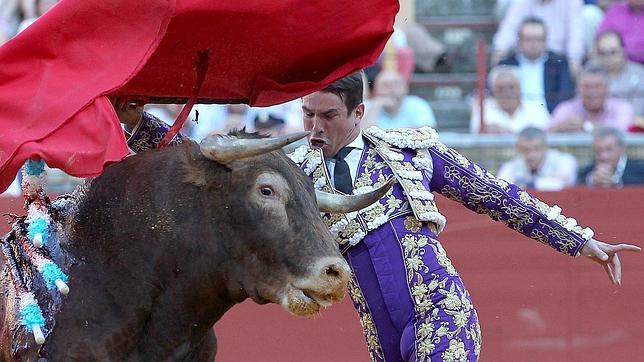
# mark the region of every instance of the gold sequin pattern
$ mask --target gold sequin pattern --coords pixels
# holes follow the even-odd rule
[[[374,321],[363,294],[353,274],[349,282],[348,287],[349,294],[354,304],[359,316],[359,320],[362,327],[369,352],[371,361],[384,361],[384,356]]]
[[[449,183],[443,185],[440,191],[443,195],[453,200],[464,204],[479,213],[485,213],[495,220],[503,222],[512,228],[540,242],[545,242],[557,250],[571,255],[582,245],[581,228],[577,226],[568,231],[563,226],[567,219],[564,215],[560,215],[552,222],[547,222],[547,215],[551,211],[551,207],[522,190],[516,190],[517,197],[511,196],[512,188],[507,181],[496,178],[475,164],[469,164],[453,149],[437,145],[429,151],[444,161],[443,176]],[[535,231],[535,226],[542,227],[543,231]]]
[[[405,266],[407,273],[407,279],[417,315],[415,320],[419,321],[416,327],[416,351],[418,360],[427,360],[428,356],[435,352],[437,345],[441,343],[449,343],[448,349],[441,354],[442,360],[467,361],[468,354],[461,336],[465,333],[465,337],[473,342],[477,357],[480,352],[480,328],[477,323],[468,329],[468,323],[475,312],[469,298],[467,291],[456,283],[452,278],[458,278],[458,274],[440,243],[431,239],[427,235],[409,234],[403,236],[401,242]],[[423,260],[427,247],[431,247],[438,263],[448,273],[442,277],[431,272]],[[432,300],[439,300],[436,304]]]

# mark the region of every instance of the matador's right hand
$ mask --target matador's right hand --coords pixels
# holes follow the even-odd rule
[[[617,285],[621,285],[621,278],[622,274],[620,261],[618,257],[617,253],[623,251],[641,251],[641,248],[637,246],[628,244],[620,244],[616,245],[610,244],[593,239],[589,239],[579,253],[602,265],[612,283]]]

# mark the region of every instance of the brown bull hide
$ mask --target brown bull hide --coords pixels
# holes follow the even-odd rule
[[[61,253],[67,256],[62,266],[69,274],[71,292],[64,298],[54,326],[43,347],[43,355],[50,360],[212,360],[216,352],[216,340],[211,326],[234,304],[250,298],[259,303],[272,302],[281,304],[295,315],[310,315],[316,313],[320,307],[343,298],[350,271],[318,214],[312,182],[280,151],[232,162],[224,166],[204,157],[196,143],[189,141],[181,145],[157,151],[144,152],[108,167],[104,173],[89,184],[66,219],[58,226]],[[0,305],[2,359],[34,360],[37,353],[32,336],[16,326],[13,304]],[[3,277],[2,287],[6,298],[9,284]]]

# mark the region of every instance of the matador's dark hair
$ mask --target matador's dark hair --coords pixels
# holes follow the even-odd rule
[[[349,115],[357,106],[363,102],[363,75],[361,70],[350,75],[340,79],[320,91],[334,94],[341,98],[347,109]]]

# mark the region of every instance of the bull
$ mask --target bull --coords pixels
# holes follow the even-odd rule
[[[87,183],[73,199],[54,209],[59,241],[51,252],[70,277],[71,292],[65,297],[40,291],[38,299],[57,311],[55,318],[48,315],[46,328],[49,332],[45,343],[38,349],[30,334],[18,326],[15,297],[7,277],[7,266],[3,260],[0,349],[2,360],[35,360],[39,356],[51,360],[180,360],[213,361],[217,347],[213,326],[234,304],[249,298],[258,303],[278,303],[295,315],[308,316],[317,313],[319,308],[341,299],[351,273],[318,212],[338,212],[360,209],[376,201],[386,192],[387,186],[361,196],[316,195],[311,182],[280,149],[307,133],[268,139],[239,133],[228,137],[210,136],[199,144],[191,141],[169,148],[141,153],[109,166],[101,176]],[[34,276],[33,283],[38,290],[38,281]]]

